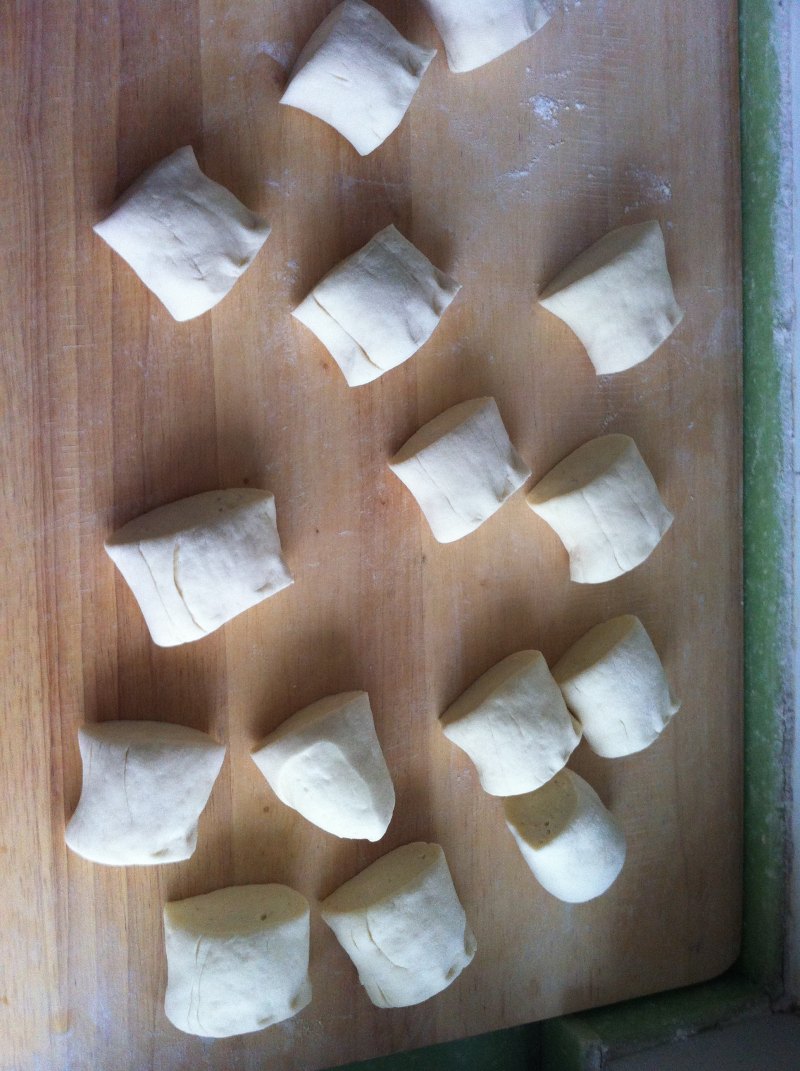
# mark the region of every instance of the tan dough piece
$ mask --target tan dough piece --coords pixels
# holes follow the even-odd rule
[[[625,861],[626,849],[624,834],[616,821],[587,782],[569,769],[564,769],[545,785],[534,792],[505,799],[503,803],[507,823],[529,868],[542,886],[555,897],[569,903],[579,903],[593,899],[605,892],[617,878]]]
[[[585,443],[552,469],[527,495],[528,505],[556,531],[569,554],[571,580],[580,583],[600,583],[611,580],[631,570],[648,558],[672,524],[673,517],[662,501],[652,476],[632,439],[623,434],[611,434]]]
[[[621,757],[638,752],[649,746],[661,733],[681,706],[671,695],[661,662],[649,636],[640,621],[634,615],[624,615],[595,626],[572,646],[554,668],[553,674],[571,711],[580,721],[590,747],[599,755],[609,758]]]
[[[521,651],[506,658],[486,672],[450,706],[440,718],[444,735],[467,753],[475,764],[483,789],[492,795],[507,796],[528,792],[538,788],[563,768],[581,737],[542,655],[539,651]]]
[[[422,0],[445,45],[449,68],[454,72],[468,72],[499,57],[529,38],[549,20],[550,15],[544,5],[537,0]]]
[[[360,980],[372,1002],[380,1008],[405,1007],[423,1002],[449,986],[472,960],[477,946],[456,892],[441,846],[418,842],[393,850],[346,883],[321,903],[321,914],[358,970]]]
[[[310,920],[309,904],[303,896],[286,886],[273,884],[232,887],[166,904],[163,911],[168,977],[165,1001],[165,1015],[180,1031],[202,1037],[221,1038],[258,1031],[292,1017],[310,1003],[312,994],[308,973]]]
[[[83,726],[78,732],[83,771],[81,799],[66,829],[66,844],[76,853],[93,862],[111,866],[156,865],[190,859],[196,848],[199,817],[207,802],[224,758],[226,748],[204,733],[181,725],[149,721],[116,721]]]

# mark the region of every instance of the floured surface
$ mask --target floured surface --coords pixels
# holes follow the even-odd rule
[[[46,17],[25,13],[5,24],[0,71],[7,153],[0,167],[0,199],[13,209],[0,255],[6,392],[4,472],[11,488],[2,547],[8,701],[0,747],[0,902],[14,943],[0,968],[0,1068],[125,1067],[306,1071],[695,982],[721,972],[738,952],[740,867],[739,279],[735,3],[717,0],[693,12],[656,0],[644,15],[635,0],[574,0],[529,42],[474,74],[454,76],[437,56],[398,131],[367,160],[312,117],[278,106],[288,67],[332,3],[159,3],[49,6]],[[648,751],[611,763],[580,747],[569,764],[592,784],[627,834],[628,862],[609,894],[587,905],[562,905],[538,887],[505,827],[499,802],[483,794],[470,761],[442,737],[436,716],[482,673],[513,650],[540,649],[551,664],[594,624],[625,612],[642,618],[683,708]],[[613,431],[633,436],[677,520],[649,560],[619,580],[590,589],[568,583],[565,550],[519,495],[464,541],[440,546],[386,462],[416,429],[452,404],[494,395],[512,440],[538,480],[582,441]],[[151,508],[203,490],[243,485],[272,489],[293,587],[189,647],[158,650],[101,545],[110,532]],[[163,1017],[162,903],[244,882],[284,882],[312,899],[311,1006],[264,1034],[210,1043],[180,1035]],[[85,720],[151,717],[154,708],[229,743],[230,753],[202,819],[194,858],[159,870],[110,871],[68,854],[62,832],[81,790],[76,728]],[[228,297],[205,318],[177,325],[90,228],[146,166],[191,143],[205,172],[274,225],[270,240]],[[312,906],[384,852],[415,839],[441,843],[480,951],[449,990],[417,1008],[380,1012],[359,990],[353,968]],[[405,365],[354,391],[290,311],[326,272],[390,222],[464,289],[428,344]],[[292,712],[329,693],[366,689],[397,792],[396,816],[381,844],[339,843],[272,799],[248,751]],[[535,292],[611,227],[658,217],[684,323],[644,366],[600,380],[570,329],[534,306]],[[414,42],[441,47],[419,5],[377,3]]]

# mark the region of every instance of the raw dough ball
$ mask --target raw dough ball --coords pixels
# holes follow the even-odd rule
[[[580,740],[580,734],[541,653],[537,651],[521,651],[506,658],[478,679],[440,718],[444,734],[467,753],[476,765],[483,789],[492,795],[507,796],[528,792],[541,786],[563,768]]]
[[[226,751],[205,733],[179,725],[149,721],[117,721],[84,726],[78,731],[83,770],[82,794],[75,812],[66,829],[66,843],[74,852],[93,862],[114,866],[153,865],[189,859],[196,849],[199,817],[207,802]]]
[[[444,854],[439,845],[415,842],[390,852],[339,888],[321,904],[321,914],[357,968],[361,982],[373,1004],[381,1008],[404,1007],[423,1002],[448,987],[473,959],[477,946],[454,887]]]
[[[530,37],[548,21],[550,14],[538,0],[422,0],[444,43],[450,69],[454,72],[467,72],[490,62]]]
[[[200,170],[193,149],[188,146],[178,150],[143,174],[116,203],[109,216],[93,228],[131,267],[177,321],[185,321],[205,313],[224,298],[251,263],[270,233],[270,226],[240,203],[227,189],[207,178]]]
[[[245,610],[293,583],[282,556],[273,494],[262,490],[243,488],[202,493],[156,509],[126,524],[109,538],[104,547],[128,583],[139,604],[155,644],[171,646],[202,638]]]
[[[623,434],[611,434],[585,443],[552,469],[527,495],[528,505],[555,530],[569,553],[571,580],[580,583],[601,583],[615,578],[631,570],[648,558],[672,524],[673,518],[662,501],[652,476],[632,439]]]
[[[253,759],[278,797],[317,826],[339,837],[377,841],[384,835],[392,816],[395,802],[394,788],[376,733],[368,695],[364,692],[350,692],[326,697],[296,713],[280,726],[253,755]]]
[[[556,665],[553,672],[569,707],[581,723],[588,743],[597,754],[609,758],[626,756],[643,750],[657,738],[681,706],[672,697],[658,654],[641,622],[634,615],[623,615],[596,626],[575,643]]]
[[[598,374],[618,373],[644,361],[663,343],[682,320],[684,313],[676,303],[667,264],[662,231],[657,220],[621,227],[609,233],[584,252],[553,280],[540,297],[541,305],[566,322],[583,343]]]
[[[564,769],[545,785],[533,792],[504,799],[503,804],[507,823],[527,864],[541,885],[558,899],[570,903],[586,902],[604,893],[617,878],[625,861],[626,849],[624,834],[595,792],[583,779],[568,769]]]
[[[498,509],[531,476],[531,471],[517,453],[509,439],[495,400],[489,397],[471,400],[452,407],[419,429],[390,461],[390,467],[414,495],[438,542],[447,543],[461,538],[476,529]]]
[[[409,359],[431,336],[444,313],[460,289],[460,285],[432,265],[394,226],[390,225],[378,233],[359,251],[344,260],[315,287],[293,314],[319,338],[337,362],[351,387],[366,384]]]
[[[404,38],[381,13],[362,0],[344,0],[327,17],[311,37],[297,60],[281,103],[301,109],[334,127],[363,155],[371,153],[397,128],[409,107],[423,76],[436,52],[418,47]]]
[[[281,884],[235,886],[165,905],[163,912],[168,975],[165,1003],[166,1017],[181,1031],[203,1037],[226,1037],[257,1031],[294,1016],[311,1002],[312,991],[308,975],[310,918],[309,904],[301,894]]]

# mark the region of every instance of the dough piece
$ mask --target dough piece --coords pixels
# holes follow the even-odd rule
[[[359,978],[373,1004],[381,1008],[406,1007],[425,1001],[448,987],[473,959],[477,945],[454,887],[443,851],[439,845],[415,842],[391,851],[338,889],[321,904],[321,914],[358,970]]]
[[[631,570],[648,558],[672,524],[673,518],[662,501],[652,476],[632,439],[623,434],[611,434],[585,443],[552,469],[528,494],[527,501],[531,509],[545,520],[558,534],[569,554],[571,580],[580,583],[599,583],[611,580]]]
[[[143,174],[116,203],[108,217],[93,228],[131,267],[177,321],[185,321],[203,314],[224,298],[251,263],[270,233],[270,227],[223,187],[207,178],[200,170],[193,149],[189,146],[179,149]]]
[[[586,902],[604,893],[617,878],[625,861],[626,845],[623,831],[589,784],[569,769],[564,769],[542,788],[528,794],[511,797],[503,801],[506,820],[527,864],[541,885],[558,899],[570,903]]]
[[[478,679],[440,718],[444,734],[469,755],[477,768],[482,787],[487,793],[498,796],[508,796],[528,792],[540,787],[562,769],[580,740],[579,726],[572,719],[541,652],[526,650],[507,657]]]
[[[486,397],[468,401],[452,407],[419,429],[390,461],[390,467],[414,495],[438,542],[446,543],[462,538],[479,527],[530,477],[531,471],[515,450],[508,436],[494,398]]]
[[[208,894],[166,904],[163,912],[168,975],[165,1003],[166,1017],[181,1031],[203,1037],[221,1038],[258,1031],[292,1017],[311,1002],[312,991],[308,973],[310,921],[309,903],[301,894],[281,884],[264,884],[225,888]]]
[[[549,20],[550,14],[539,0],[422,0],[444,43],[450,70],[457,73],[471,71],[497,58],[532,36]]]
[[[314,289],[292,314],[319,338],[337,362],[351,387],[366,384],[409,359],[431,336],[444,313],[460,289],[460,285],[432,265],[394,226],[390,225],[374,236],[366,246],[340,263]]]
[[[658,737],[681,706],[671,695],[660,659],[643,625],[634,615],[623,615],[596,626],[575,643],[556,665],[553,674],[570,709],[580,721],[590,747],[600,756],[614,758],[633,754],[646,748]]]
[[[609,233],[584,252],[553,280],[540,297],[540,304],[566,322],[584,345],[598,375],[621,372],[643,362],[664,342],[683,319],[684,313],[676,302],[667,265],[663,234],[657,220],[618,228]]]
[[[284,803],[324,830],[342,838],[380,840],[389,825],[395,805],[394,787],[376,733],[368,695],[364,692],[348,692],[324,698],[296,713],[280,726],[253,755],[253,759],[276,794]]]
[[[89,861],[111,866],[155,865],[189,859],[196,849],[199,817],[208,800],[225,755],[225,747],[216,743],[207,734],[181,725],[148,721],[117,721],[83,726],[78,732],[83,771],[83,786],[78,806],[67,827],[65,840],[70,849]]]
[[[363,157],[382,144],[401,122],[436,51],[418,47],[402,36],[383,15],[363,0],[344,0],[327,17],[313,34],[298,58],[280,103],[298,108],[326,122],[342,134]]]
[[[199,639],[293,582],[282,556],[273,494],[262,490],[243,488],[202,493],[156,509],[126,524],[109,538],[104,547],[128,583],[139,604],[154,642],[161,646],[173,646]]]

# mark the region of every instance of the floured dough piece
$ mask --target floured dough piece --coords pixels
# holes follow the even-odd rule
[[[541,885],[558,899],[570,903],[586,902],[604,893],[617,878],[625,861],[626,849],[624,834],[616,821],[590,786],[570,769],[564,769],[545,785],[533,792],[504,799],[503,804],[507,823],[527,864]]]
[[[540,787],[564,767],[580,739],[580,732],[569,711],[541,653],[537,651],[521,651],[504,659],[477,680],[440,718],[445,736],[465,751],[475,763],[483,789],[492,795],[507,796],[528,792]]]
[[[553,674],[563,693],[568,706],[581,723],[589,745],[599,755],[609,758],[621,757],[638,752],[649,746],[660,734],[681,706],[672,698],[660,659],[645,628],[634,615],[623,615],[596,626],[575,643],[556,665]]]
[[[344,0],[327,17],[312,36],[298,58],[281,102],[305,111],[331,125],[343,135],[362,156],[371,153],[397,128],[409,107],[423,76],[436,52],[416,46],[404,38],[383,15],[363,0]]]
[[[467,72],[490,62],[529,38],[549,20],[550,14],[539,0],[422,0],[444,43],[450,70],[454,72]]]
[[[368,695],[364,692],[350,692],[326,697],[296,713],[280,726],[253,755],[254,760],[277,796],[287,805],[321,828],[339,837],[377,841],[384,835],[392,816],[395,802],[394,788],[376,733]]]
[[[344,260],[323,279],[292,314],[316,335],[335,359],[351,387],[366,384],[409,359],[431,336],[444,313],[460,289],[460,285],[432,265],[394,226],[390,225],[378,233],[359,251]]]
[[[224,758],[225,749],[205,733],[180,725],[148,721],[117,721],[84,726],[78,731],[84,781],[79,803],[66,829],[66,844],[76,853],[93,862],[112,866],[155,865],[189,859],[196,849],[199,817],[207,802]]]
[[[139,604],[154,642],[161,646],[173,646],[201,638],[293,582],[282,556],[273,494],[262,490],[243,488],[202,493],[156,509],[126,524],[109,538],[104,547],[128,583]]]
[[[618,228],[609,233],[584,252],[553,280],[540,297],[541,305],[567,323],[584,345],[598,375],[621,372],[643,362],[664,342],[683,319],[684,313],[676,302],[667,265],[663,234],[657,220]]]
[[[321,904],[321,914],[358,970],[359,978],[373,1004],[381,1008],[404,1007],[423,1002],[448,987],[471,961],[478,947],[459,900],[441,846],[416,841],[390,852],[339,888]]]
[[[652,476],[632,439],[623,434],[611,434],[585,443],[552,469],[527,495],[528,505],[555,530],[569,553],[571,580],[580,583],[599,583],[611,580],[631,570],[648,558],[672,524],[673,518],[662,501]]]
[[[308,974],[310,919],[309,904],[301,894],[281,884],[267,884],[232,887],[166,904],[163,911],[168,977],[165,1001],[165,1015],[179,1030],[202,1037],[221,1038],[258,1031],[294,1016],[311,1002],[312,991]]]
[[[390,461],[390,467],[414,495],[438,542],[447,543],[462,538],[479,527],[530,477],[531,471],[511,444],[494,398],[488,397],[472,400],[453,406],[419,429]]]
[[[94,229],[131,267],[177,321],[185,321],[205,313],[224,298],[251,263],[270,233],[270,227],[242,204],[227,189],[207,178],[201,171],[191,146],[179,149],[143,174],[121,197],[105,220],[95,225]]]

